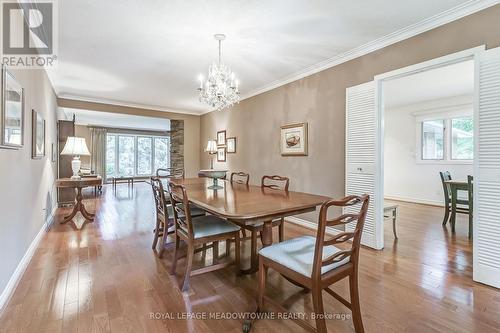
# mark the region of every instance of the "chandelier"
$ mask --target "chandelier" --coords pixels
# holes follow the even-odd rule
[[[208,76],[205,81],[202,75],[199,76],[200,85],[198,89],[200,102],[207,104],[217,110],[221,110],[227,107],[229,107],[240,101],[240,95],[238,87],[239,83],[235,76],[235,73],[231,71],[229,67],[224,64],[221,60],[221,43],[227,37],[223,34],[217,34],[213,37],[218,41],[218,62],[213,62],[208,71]]]

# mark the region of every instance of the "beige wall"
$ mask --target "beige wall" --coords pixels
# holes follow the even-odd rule
[[[182,114],[171,112],[165,112],[139,108],[114,105],[99,103],[72,100],[58,98],[58,104],[60,107],[64,107],[89,110],[127,114],[162,118],[184,120],[184,163],[187,177],[196,177],[198,172],[200,163],[200,157],[199,153],[200,149],[200,116],[194,115]]]
[[[344,196],[344,170],[345,88],[372,80],[375,75],[484,44],[489,48],[500,46],[500,4],[488,9],[380,50],[243,101],[232,109],[219,112],[212,112],[202,116],[201,123],[200,148],[211,138],[215,138],[216,131],[226,129],[227,136],[237,136],[237,154],[228,154],[226,163],[216,163],[216,166],[251,173],[251,183],[257,184],[263,174],[280,174],[291,178],[290,189],[338,197]],[[309,122],[309,157],[280,157],[279,142],[280,126],[299,122]],[[209,164],[208,156],[200,149],[200,160],[204,168]],[[302,216],[315,222],[316,214]]]
[[[25,91],[25,119],[24,146],[21,150],[12,150],[0,149],[0,293],[3,291],[16,268],[27,251],[30,245],[44,224],[49,218],[57,202],[54,184],[57,174],[57,164],[51,162],[51,143],[57,143],[56,112],[56,97],[46,74],[44,70],[10,70],[23,87]],[[46,121],[46,155],[43,159],[32,160],[31,155],[32,125],[31,116],[32,108],[40,113]]]

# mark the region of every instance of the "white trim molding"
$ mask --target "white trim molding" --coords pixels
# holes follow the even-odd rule
[[[61,93],[63,94],[56,94],[59,99],[71,100],[83,102],[103,104],[115,106],[128,107],[133,108],[144,109],[154,111],[167,112],[172,113],[192,115],[200,116],[211,111],[200,111],[198,112],[189,110],[175,109],[164,107],[152,105],[140,104],[123,101],[109,100],[111,99],[96,98],[84,97],[76,95]],[[65,108],[70,108],[69,106]]]
[[[256,89],[242,95],[241,100],[255,96],[322,71],[373,52],[441,26],[477,12],[500,3],[500,0],[471,0],[466,2],[441,13],[433,16],[384,36],[348,51],[311,66]]]
[[[42,239],[44,235],[48,230],[52,224],[55,217],[55,213],[57,209],[57,206],[52,209],[52,211],[47,220],[41,227],[39,231],[31,243],[6,285],[4,289],[0,295],[0,312],[11,298],[19,283],[31,260]]]

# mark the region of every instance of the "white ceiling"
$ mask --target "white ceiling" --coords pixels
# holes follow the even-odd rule
[[[467,61],[435,69],[430,70],[388,81],[384,85],[384,101],[386,108],[393,108],[435,100],[467,95],[472,96],[474,89],[474,65],[473,61]]]
[[[196,0],[185,1],[177,0],[123,0],[119,2],[108,0],[80,0],[76,1],[60,1],[60,15],[58,67],[48,73],[59,96],[148,106],[161,109],[202,113],[209,110],[197,100],[197,75],[205,72],[218,53],[213,38],[214,33],[225,33],[228,39],[223,43],[223,58],[239,77],[243,96],[307,68],[466,2],[466,0],[428,0],[410,1],[388,0],[353,1],[341,0],[280,0],[270,1],[220,0],[216,1]]]
[[[170,119],[147,117],[106,112],[67,108],[58,108],[58,119],[67,120],[73,119],[73,114],[75,117],[75,123],[78,125],[89,125],[105,127],[143,130],[166,131],[170,130]]]

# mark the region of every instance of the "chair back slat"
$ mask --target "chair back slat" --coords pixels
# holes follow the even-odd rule
[[[324,241],[324,246],[333,245],[346,242],[347,241],[353,238],[354,238],[355,234],[354,232],[343,232],[329,239]]]
[[[321,277],[321,268],[325,266],[341,262],[347,258],[354,266],[357,270],[361,237],[364,225],[369,204],[369,195],[365,194],[360,196],[349,196],[339,200],[331,200],[322,204],[319,216],[317,236],[316,243],[313,266],[313,272],[312,277],[319,280]],[[344,225],[348,223],[357,223],[353,232],[342,232],[329,239],[325,240],[327,226]],[[359,207],[356,213],[343,214],[333,219],[327,219],[328,211],[331,207],[349,207],[348,206]],[[324,247],[348,242],[350,239],[352,242],[348,248],[339,250],[330,256],[323,259],[323,253]]]
[[[277,175],[269,176],[266,175],[262,177],[261,182],[261,187],[264,188],[276,189],[281,190],[288,191],[289,185],[289,179],[290,178]]]
[[[230,176],[230,181],[233,183],[237,183],[247,185],[249,184],[249,177],[250,177],[248,173],[240,172],[232,172]]]
[[[340,262],[345,259],[353,255],[353,251],[354,250],[350,249],[348,250],[343,250],[339,251],[325,259],[323,259],[321,264],[323,268],[323,266],[327,266],[336,263]]]
[[[167,207],[168,200],[166,200],[165,194],[164,190],[163,185],[159,177],[154,177],[154,175],[151,179],[151,183],[155,205],[156,213],[158,218],[164,218],[166,222],[169,219]]]
[[[189,202],[186,190],[184,186],[175,183],[169,180],[168,187],[170,196],[170,200],[173,207],[174,218],[174,222],[176,230],[183,233],[187,237],[194,239],[194,234],[189,206]]]

